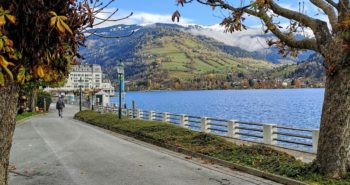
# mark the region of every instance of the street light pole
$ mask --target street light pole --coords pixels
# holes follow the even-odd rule
[[[94,101],[95,91],[95,87],[93,86],[92,100],[92,110],[94,110]]]
[[[79,106],[80,113],[82,110],[82,83],[81,85],[82,81],[82,78],[80,77],[79,83],[80,82],[79,86],[80,92],[80,96],[79,99],[80,99]]]
[[[122,73],[120,73],[118,74],[119,78],[119,110],[118,115],[120,120],[121,118],[121,112],[122,104],[121,106],[122,102],[122,96],[121,98],[122,89]]]
[[[123,86],[122,82],[123,83],[124,67],[122,62],[120,59],[120,62],[117,67],[117,72],[119,80],[119,104],[118,115],[119,119],[121,119],[122,111],[121,112],[122,106],[122,90]]]

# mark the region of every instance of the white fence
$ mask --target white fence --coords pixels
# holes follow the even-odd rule
[[[159,121],[173,124],[196,131],[215,134],[226,137],[263,143],[269,145],[281,146],[287,148],[301,150],[309,152],[316,153],[319,137],[319,130],[313,129],[305,129],[282,126],[274,124],[257,123],[234,120],[229,120],[205,117],[192,116],[183,114],[174,114],[166,112],[145,111],[140,109],[122,109],[123,115],[133,119],[137,119],[155,121]],[[118,113],[118,108],[104,107],[97,107],[96,111],[105,112],[111,112]]]

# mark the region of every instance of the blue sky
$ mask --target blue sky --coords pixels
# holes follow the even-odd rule
[[[125,15],[130,12],[134,12],[135,13],[134,17],[124,23],[135,23],[139,24],[148,23],[152,18],[154,22],[170,22],[170,18],[172,13],[176,10],[180,11],[182,15],[182,20],[180,24],[190,24],[211,25],[218,24],[227,13],[227,12],[218,9],[213,11],[211,7],[200,4],[196,2],[184,5],[185,7],[178,6],[177,8],[175,0],[117,0],[108,8],[119,8],[120,10],[119,17]],[[308,1],[302,0],[279,0],[278,2],[284,7],[291,9],[298,10],[299,8],[299,2],[305,2],[305,8],[304,8],[308,15],[313,16],[319,11]],[[248,18],[245,23],[249,26],[256,26],[260,24],[259,20],[252,18]],[[236,4],[240,2],[240,0],[227,0],[230,2]],[[251,0],[243,0],[245,3],[249,3]],[[325,16],[320,15],[319,18],[323,18]]]

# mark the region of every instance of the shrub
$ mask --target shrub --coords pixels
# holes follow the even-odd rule
[[[46,110],[43,110],[47,112],[49,109],[50,105],[52,102],[52,98],[50,93],[42,91],[41,90],[38,94],[37,102],[37,106],[42,109],[44,109],[44,101],[46,101]]]

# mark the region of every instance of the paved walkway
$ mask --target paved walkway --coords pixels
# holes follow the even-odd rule
[[[10,160],[15,169],[10,175],[10,185],[212,185],[255,185],[276,184],[276,183],[260,178],[214,165],[206,164],[195,159],[186,159],[186,156],[163,149],[94,127],[78,121],[73,120],[73,115],[77,110],[74,106],[69,106],[65,109],[63,119],[59,118],[57,114],[54,110],[45,116],[38,116],[17,125]]]

